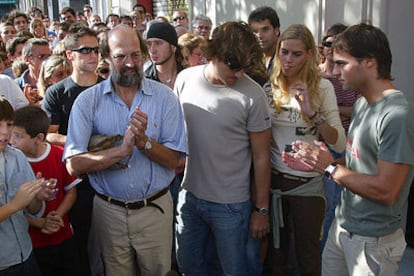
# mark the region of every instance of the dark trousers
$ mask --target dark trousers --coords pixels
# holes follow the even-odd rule
[[[91,275],[88,253],[88,240],[91,223],[94,192],[91,187],[88,180],[85,180],[78,184],[77,194],[77,198],[75,203],[72,207],[70,213],[70,220],[72,224],[74,231],[74,237],[76,245],[78,251],[80,266],[80,276],[87,276]]]
[[[33,253],[32,253],[27,260],[22,263],[14,265],[4,270],[0,270],[0,276],[39,276],[41,275]]]
[[[325,212],[325,203],[324,198],[320,197],[292,196],[282,196],[282,203],[284,223],[284,227],[280,229],[280,248],[274,249],[272,231],[269,237],[269,241],[267,254],[264,266],[264,275],[289,275],[291,270],[289,265],[297,262],[301,275],[311,275],[320,276],[321,272],[320,241],[322,225]],[[305,185],[307,184],[296,180],[278,181],[278,187],[274,187],[274,178],[272,175],[272,188],[277,188],[283,191],[289,190],[300,185]],[[296,256],[296,262],[288,259],[293,256]],[[289,251],[294,249],[294,253]],[[290,244],[294,241],[294,245]]]
[[[50,276],[54,275],[65,276],[79,275],[79,261],[77,253],[75,241],[73,237],[69,239],[58,245],[48,246],[34,249],[34,253],[40,269],[43,276]]]

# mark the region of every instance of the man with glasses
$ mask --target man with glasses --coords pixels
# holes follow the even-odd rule
[[[49,47],[49,43],[46,39],[32,38],[27,41],[24,46],[22,52],[22,56],[23,60],[27,63],[28,69],[22,73],[20,77],[15,79],[16,82],[22,90],[29,101],[29,103],[33,105],[38,103],[42,98],[39,94],[37,88],[37,83],[42,63],[45,60],[51,55],[51,51]]]
[[[89,25],[90,26],[92,26],[93,22],[92,24],[93,16],[93,10],[91,6],[92,5],[86,4],[85,4],[83,8],[83,12],[86,18]]]
[[[258,84],[245,74],[245,70],[261,59],[260,47],[253,33],[249,31],[247,25],[235,22],[226,22],[215,29],[204,53],[208,63],[204,66],[197,66],[186,69],[179,74],[174,89],[181,102],[185,118],[189,151],[181,190],[178,197],[176,234],[177,248],[177,258],[180,272],[187,275],[260,275],[261,267],[250,267],[248,254],[259,254],[258,248],[253,252],[248,252],[249,231],[255,240],[263,237],[269,232],[269,219],[268,215],[270,182],[270,119],[265,94]],[[206,250],[210,244],[215,244],[220,270],[212,274]],[[252,167],[254,172],[252,182],[251,171]],[[250,189],[254,190],[253,196]]]
[[[180,156],[187,152],[186,147],[183,117],[177,97],[163,85],[144,77],[142,69],[144,58],[147,54],[145,43],[135,30],[120,24],[108,32],[107,38],[102,41],[102,55],[110,63],[111,77],[81,94],[75,103],[69,121],[69,130],[64,156],[69,173],[76,175],[88,174],[92,185],[96,192],[93,209],[93,226],[96,230],[95,234],[102,252],[106,275],[166,275],[171,266],[173,207],[168,187],[175,174],[174,170],[179,162]],[[123,135],[123,139],[110,149],[88,152],[88,142],[92,134]],[[119,168],[116,163],[129,161],[129,166]]]
[[[70,29],[64,40],[64,44],[66,51],[66,56],[72,63],[73,70],[70,76],[47,89],[46,95],[42,107],[46,112],[51,122],[47,139],[50,143],[62,146],[65,145],[69,118],[74,101],[84,90],[103,80],[96,75],[96,68],[98,64],[99,55],[98,40],[94,31],[80,23],[75,23]],[[82,275],[89,275],[88,242],[88,238],[91,220],[91,216],[93,192],[90,186],[87,177],[77,187],[77,200],[71,210],[70,216],[75,232],[74,236],[76,240],[80,255]]]
[[[194,34],[200,35],[204,37],[204,38],[209,40],[212,27],[212,22],[210,18],[204,15],[199,15],[195,17],[192,22],[192,30]]]
[[[186,27],[188,27],[189,22],[188,21],[188,17],[186,12],[179,10],[177,10],[173,12],[172,21],[174,22],[172,22],[174,26],[177,25],[182,25]]]

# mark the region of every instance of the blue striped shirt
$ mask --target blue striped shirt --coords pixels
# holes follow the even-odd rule
[[[76,99],[70,115],[67,139],[63,158],[66,159],[74,155],[86,152],[90,137],[95,134],[124,135],[125,131],[129,124],[129,120],[137,106],[148,115],[148,122],[146,134],[149,138],[169,148],[187,154],[187,148],[183,116],[178,99],[167,86],[144,78],[139,89],[135,95],[130,108],[124,103],[115,91],[110,80],[104,81],[86,90]],[[155,192],[167,187],[175,176],[174,170],[170,170],[151,160],[135,147],[127,169],[114,170],[108,169],[88,174],[92,186],[96,192],[122,200],[135,200],[142,199]],[[126,158],[120,162],[126,163]],[[123,143],[120,140],[117,144]]]

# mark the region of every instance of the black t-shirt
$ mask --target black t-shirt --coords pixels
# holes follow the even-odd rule
[[[74,82],[71,76],[53,85],[47,89],[45,97],[42,104],[42,108],[47,114],[50,120],[50,125],[59,125],[58,133],[63,135],[67,135],[67,131],[69,118],[72,107],[75,100],[79,94],[91,86],[80,86]],[[98,83],[103,80],[100,76],[97,82]]]

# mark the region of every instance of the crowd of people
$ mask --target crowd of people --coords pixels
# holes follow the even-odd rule
[[[362,23],[347,27],[339,23],[329,27],[318,47],[310,30],[303,23],[282,27],[276,9],[265,6],[252,10],[246,22],[227,21],[212,29],[213,21],[205,15],[196,15],[191,23],[185,11],[175,10],[170,19],[164,16],[151,17],[142,4],[136,4],[128,15],[109,14],[104,21],[87,3],[80,12],[66,6],[60,12],[60,22],[52,22],[36,6],[25,12],[13,10],[0,22],[0,243],[0,275],[372,275],[395,275],[406,244],[401,225],[401,211],[408,197],[414,173],[414,146],[410,141],[414,134],[413,110],[403,94],[392,84],[391,67],[392,56],[386,35],[379,28]]]

